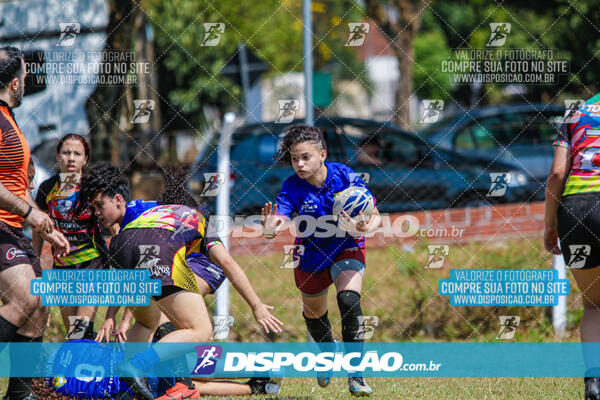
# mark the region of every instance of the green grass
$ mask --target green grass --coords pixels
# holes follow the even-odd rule
[[[552,267],[550,254],[544,251],[540,239],[529,239],[486,242],[473,242],[466,245],[451,245],[444,269],[424,269],[428,256],[427,242],[419,242],[411,253],[394,244],[384,249],[367,249],[367,266],[361,301],[364,315],[378,315],[379,324],[371,341],[391,342],[434,341],[474,341],[479,342],[494,341],[498,332],[500,315],[520,315],[521,323],[516,334],[514,341],[554,341],[550,311],[549,307],[454,307],[449,305],[449,297],[438,296],[438,281],[449,277],[449,268],[536,269]],[[293,270],[278,268],[283,259],[283,252],[266,256],[250,255],[236,257],[265,303],[275,306],[274,314],[286,324],[285,332],[269,339],[279,341],[306,341],[307,335],[302,318],[300,295],[294,284]],[[231,295],[231,313],[235,318],[235,324],[229,338],[233,341],[264,341],[265,337],[255,323],[249,308],[233,289]],[[582,312],[581,298],[570,273],[571,293],[568,298],[568,340],[578,340],[578,327]],[[330,288],[328,297],[330,318],[334,335],[340,336],[340,321],[334,289]],[[209,308],[214,304],[214,296],[208,296],[207,301]]]
[[[409,400],[414,399],[456,400],[521,400],[525,399],[564,400],[579,399],[583,398],[583,378],[578,378],[372,378],[367,381],[373,389],[373,395],[369,398],[382,400],[401,399]],[[357,399],[349,394],[344,378],[335,378],[328,388],[319,388],[314,379],[302,378],[284,380],[281,392],[278,398],[301,399],[330,399],[334,400],[351,399]],[[224,399],[220,397],[209,397],[213,399]],[[263,396],[269,398],[274,396]]]
[[[362,306],[365,315],[379,316],[379,324],[371,341],[390,342],[419,342],[436,341],[481,342],[496,341],[500,315],[518,315],[522,318],[514,341],[555,341],[548,307],[451,307],[447,297],[440,297],[437,293],[438,280],[448,278],[450,268],[551,268],[551,256],[543,250],[540,238],[483,242],[474,242],[464,245],[451,244],[444,269],[424,269],[428,257],[427,243],[421,240],[411,252],[393,244],[386,248],[367,250],[367,267],[362,296]],[[374,399],[576,399],[583,398],[583,379],[555,378],[372,378],[368,380],[374,390]],[[250,309],[232,287],[231,294],[231,313],[236,319],[228,341],[307,341],[307,335],[302,316],[300,295],[294,284],[293,270],[278,268],[283,259],[283,249],[280,254],[236,256],[236,259],[245,271],[263,301],[276,307],[272,312],[285,323],[284,333],[266,337],[254,320]],[[315,399],[350,399],[345,379],[338,378],[326,389],[319,388],[314,379],[292,378],[285,380],[281,395]],[[580,294],[570,274],[571,292],[568,298],[568,341],[579,341],[578,328],[582,312]],[[45,341],[61,341],[65,334],[57,308],[52,310],[51,326],[46,330]],[[329,292],[330,317],[334,336],[340,337],[340,324],[334,289]],[[102,324],[105,308],[98,311],[95,323],[97,330]],[[208,296],[206,300],[210,310],[214,305],[214,296]],[[6,389],[6,378],[0,381],[0,394]]]
[[[538,269],[552,267],[551,255],[543,250],[541,239],[527,238],[518,240],[475,242],[464,245],[451,245],[445,266],[440,270],[424,269],[428,257],[427,242],[419,242],[411,253],[398,246],[367,250],[367,268],[363,289],[362,300],[364,315],[378,315],[380,322],[371,341],[418,341],[460,341],[479,342],[494,341],[498,331],[499,315],[521,315],[521,324],[513,341],[555,341],[548,307],[450,307],[447,299],[436,294],[439,279],[448,278],[450,268]],[[368,381],[374,390],[374,399],[520,399],[581,399],[583,395],[583,378],[370,378]],[[286,323],[285,332],[272,339],[278,341],[306,341],[306,330],[302,322],[300,296],[294,285],[292,270],[278,268],[284,255],[235,257],[254,284],[263,301],[276,307],[274,313]],[[310,399],[350,399],[345,380],[337,377],[327,389],[319,388],[314,379],[290,378],[284,381],[280,396],[293,396]],[[229,340],[260,341],[265,339],[262,333],[257,329],[247,306],[238,294],[232,291],[230,307],[236,321]],[[568,312],[567,341],[579,341],[578,328],[582,312],[580,294],[570,273],[571,293],[568,298]],[[339,336],[340,326],[334,291],[330,290],[328,299],[333,332]],[[210,297],[207,302],[212,305],[214,300]]]
[[[384,400],[399,399],[472,400],[518,400],[529,399],[560,400],[583,399],[583,378],[371,378],[367,381],[373,389],[373,395],[369,398]],[[307,400],[328,399],[334,400],[357,399],[349,394],[345,379],[336,377],[328,388],[320,388],[314,379],[304,378],[290,378],[284,380],[279,396],[240,396],[235,398],[267,398]],[[0,384],[3,393],[6,389],[7,378],[1,378]],[[231,398],[226,396],[212,396],[203,398],[221,400]]]

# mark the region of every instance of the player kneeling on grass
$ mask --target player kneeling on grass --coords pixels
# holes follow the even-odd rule
[[[316,342],[334,342],[328,317],[327,292],[333,282],[337,291],[337,299],[342,321],[342,337],[344,342],[363,343],[361,320],[363,315],[360,302],[362,284],[365,268],[365,240],[362,234],[373,231],[380,225],[379,211],[373,206],[373,212],[368,222],[361,212],[358,218],[353,219],[344,211],[338,216],[348,229],[358,234],[331,235],[325,238],[315,234],[296,239],[295,244],[304,246],[304,253],[293,255],[298,264],[294,270],[295,283],[302,296],[304,317],[308,331]],[[348,167],[339,163],[325,162],[327,154],[325,142],[321,132],[318,128],[307,126],[293,126],[287,129],[280,148],[280,158],[291,163],[296,173],[285,181],[274,205],[267,202],[261,212],[265,239],[276,237],[284,222],[294,214],[310,216],[316,219],[333,213],[334,195],[352,186],[367,188],[362,179]],[[372,391],[360,375],[352,374],[348,379],[349,390],[354,395],[369,395]],[[322,388],[330,383],[330,374],[316,378]]]
[[[105,227],[114,230],[115,225],[119,227],[118,233],[111,240],[109,251],[110,262],[117,268],[149,268],[152,279],[160,279],[162,283],[162,293],[152,298],[151,305],[146,307],[131,307],[136,323],[127,336],[129,342],[149,342],[160,322],[161,311],[178,329],[160,338],[159,343],[208,342],[212,333],[211,321],[198,283],[208,284],[197,271],[214,263],[221,268],[237,290],[251,307],[255,318],[266,331],[280,332],[282,323],[269,312],[272,307],[262,303],[240,266],[236,263],[216,236],[212,237],[207,232],[207,223],[203,216],[192,208],[181,205],[160,205],[156,202],[131,201],[126,180],[117,168],[107,163],[101,163],[93,168],[90,174],[82,180],[78,201],[91,203],[98,218]],[[154,399],[142,376],[160,362],[176,358],[182,355],[175,352],[166,352],[164,348],[152,347],[119,364],[118,371],[123,380],[128,383],[138,400]],[[165,395],[165,399],[199,398],[201,394],[230,395],[255,393],[257,389],[250,385],[225,382],[210,382],[200,386],[201,393],[188,378],[186,384],[179,384]],[[264,380],[258,384],[263,393],[266,386]]]

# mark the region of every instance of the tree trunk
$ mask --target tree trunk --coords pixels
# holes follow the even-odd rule
[[[367,14],[372,18],[382,31],[391,41],[391,46],[398,61],[400,74],[400,80],[395,91],[395,123],[405,129],[410,129],[410,99],[413,89],[413,80],[414,56],[412,42],[420,26],[423,10],[426,5],[418,0],[395,0],[391,2],[398,13],[398,19],[392,19],[377,0],[367,0]]]
[[[127,108],[123,105],[125,86],[99,85],[86,104],[87,115],[90,126],[90,137],[92,145],[92,158],[96,160],[109,160],[118,165],[126,153],[122,145],[122,129],[121,124],[123,110]],[[107,34],[105,51],[132,51],[132,37],[135,15],[132,11],[134,4],[132,0],[111,0],[106,3],[109,10],[109,23],[106,29]]]
[[[138,72],[137,99],[150,100],[154,101],[154,108],[148,122],[137,124],[133,126],[136,131],[137,144],[132,144],[135,148],[134,158],[135,163],[146,168],[152,169],[157,167],[158,160],[161,146],[160,127],[160,108],[158,92],[158,80],[155,73],[147,74],[143,72]],[[140,12],[136,15],[135,22],[135,40],[134,47],[136,54],[136,61],[139,63],[148,63],[154,71],[154,60],[153,43],[149,42],[146,32],[146,26],[148,22],[144,12]]]
[[[410,100],[413,90],[413,78],[414,56],[412,45],[413,36],[408,30],[400,33],[394,47],[394,52],[398,60],[400,73],[400,84],[396,86],[395,97],[396,110],[395,119],[396,124],[402,128],[408,130],[411,128],[410,113]]]

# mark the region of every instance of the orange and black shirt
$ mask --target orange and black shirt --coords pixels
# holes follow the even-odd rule
[[[4,101],[0,100],[0,182],[10,191],[22,199],[26,201],[26,194],[28,186],[28,171],[30,159],[30,150],[25,138],[15,120],[12,110]],[[10,226],[20,228],[24,219],[18,215],[5,210],[0,209],[0,221],[5,223]]]

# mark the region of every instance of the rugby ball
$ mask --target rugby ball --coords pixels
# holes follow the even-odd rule
[[[365,218],[369,220],[374,208],[374,200],[365,187],[352,186],[334,195],[333,216],[336,220],[343,209],[352,218],[358,216],[361,211]]]

